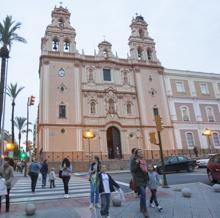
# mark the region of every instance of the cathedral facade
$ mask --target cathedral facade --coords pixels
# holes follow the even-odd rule
[[[98,51],[91,55],[79,53],[76,47],[76,32],[70,23],[70,12],[61,6],[52,10],[52,22],[46,28],[45,35],[41,41],[41,53],[39,67],[40,89],[40,98],[36,142],[39,153],[44,154],[47,159],[56,161],[66,156],[73,160],[88,160],[90,155],[99,155],[103,159],[127,159],[133,147],[141,148],[145,151],[145,155],[149,157],[159,157],[158,146],[151,143],[149,139],[149,133],[155,131],[155,112],[162,117],[163,127],[161,134],[163,147],[167,155],[175,153],[177,149],[188,148],[187,141],[181,141],[181,137],[187,137],[175,129],[183,121],[177,119],[178,115],[174,110],[179,101],[189,97],[183,95],[182,98],[172,90],[173,81],[179,81],[182,85],[186,84],[185,73],[181,74],[183,78],[171,79],[175,76],[171,71],[164,69],[157,57],[154,40],[149,36],[147,24],[142,16],[135,16],[130,25],[131,31],[128,41],[130,51],[127,59],[123,59],[112,53],[111,43],[105,40],[98,44]],[[88,130],[94,132],[94,138],[89,139],[83,138],[83,133]],[[219,118],[219,100],[215,100],[217,106],[216,113]],[[189,110],[193,107],[183,101]],[[200,126],[201,131],[204,126]],[[185,123],[187,128],[190,127]]]

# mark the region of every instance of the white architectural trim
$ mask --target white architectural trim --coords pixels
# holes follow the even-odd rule
[[[75,88],[74,86],[75,90],[74,88],[75,96],[75,101],[77,102],[75,102],[77,106],[75,107],[76,113],[76,122],[77,124],[81,123],[81,104],[80,93],[81,95],[80,86],[81,82],[80,81],[80,76],[79,69],[75,68],[74,77],[75,75]]]
[[[43,121],[44,123],[48,123],[48,116],[49,104],[48,106],[49,98],[49,83],[50,85],[49,81],[48,76],[49,78],[49,73],[48,71],[49,65],[45,65],[44,67],[43,80],[44,87],[43,102],[44,107],[43,111],[44,111],[43,117]]]
[[[182,149],[183,148],[181,139],[180,130],[176,128],[174,128],[174,132],[176,143],[176,148],[178,149]]]

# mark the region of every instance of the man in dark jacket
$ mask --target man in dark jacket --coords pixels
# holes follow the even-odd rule
[[[101,199],[101,208],[100,212],[102,217],[104,217],[108,218],[109,216],[110,199],[111,193],[115,191],[114,188],[115,187],[118,189],[120,189],[120,187],[112,178],[109,174],[105,172],[106,168],[106,166],[104,165],[102,165],[101,171],[99,174],[99,191]]]
[[[43,163],[40,171],[42,175],[42,188],[45,188],[46,184],[46,182],[48,171],[48,167],[47,160],[43,160],[45,161]]]

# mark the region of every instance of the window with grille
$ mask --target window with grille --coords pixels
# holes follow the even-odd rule
[[[128,103],[127,106],[127,114],[131,114],[131,103]]]
[[[91,114],[95,114],[96,113],[96,109],[95,102],[91,102],[90,105],[90,112]]]
[[[188,146],[190,147],[194,147],[195,145],[193,135],[193,133],[189,132],[187,134],[186,132],[186,137]]]
[[[59,105],[59,118],[66,118],[66,105]]]
[[[216,146],[220,146],[220,142],[219,135],[218,133],[214,133],[212,134],[214,145]]]

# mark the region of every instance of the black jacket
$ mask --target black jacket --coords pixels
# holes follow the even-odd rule
[[[43,163],[41,168],[40,171],[42,174],[47,174],[48,172],[48,164],[47,163]]]
[[[114,192],[115,191],[114,187],[116,187],[118,190],[120,187],[112,178],[108,173],[105,174],[107,174],[109,178],[109,182],[110,192]],[[104,189],[102,177],[102,173],[99,173],[99,193],[103,193],[104,191]]]

